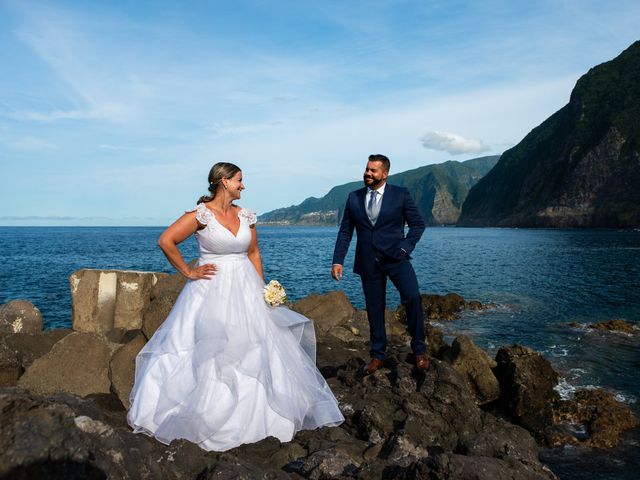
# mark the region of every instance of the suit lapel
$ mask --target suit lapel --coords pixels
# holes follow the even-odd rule
[[[358,210],[361,216],[363,216],[365,223],[371,227],[373,227],[370,221],[366,211],[366,200],[367,188],[365,187],[359,191],[358,206]]]

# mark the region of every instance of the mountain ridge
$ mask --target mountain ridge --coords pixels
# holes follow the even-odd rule
[[[464,226],[539,227],[567,228],[580,227],[600,227],[627,228],[640,226],[640,92],[640,41],[637,41],[615,58],[592,68],[577,81],[568,103],[535,128],[518,144],[504,153],[496,166],[471,189],[463,205],[458,225]]]
[[[470,159],[462,162],[451,160],[438,164],[432,164],[389,175],[388,183],[409,188],[413,198],[428,225],[456,224],[463,203],[471,187],[495,165],[500,156],[494,155]],[[363,181],[354,181],[335,186],[323,197],[308,197],[299,204],[266,212],[259,217],[261,223],[277,225],[338,225],[348,194],[352,191],[363,187]]]

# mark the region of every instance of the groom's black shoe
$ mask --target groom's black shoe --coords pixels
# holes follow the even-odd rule
[[[382,367],[384,363],[383,360],[374,357],[371,360],[368,364],[364,366],[362,371],[363,375],[368,375],[372,374],[376,371],[381,367]]]

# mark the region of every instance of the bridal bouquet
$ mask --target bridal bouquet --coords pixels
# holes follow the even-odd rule
[[[264,287],[263,294],[265,301],[269,306],[274,307],[283,304],[287,302],[287,297],[286,292],[283,286],[276,280],[272,280]]]

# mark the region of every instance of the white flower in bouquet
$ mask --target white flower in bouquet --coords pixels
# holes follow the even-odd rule
[[[283,286],[276,280],[272,280],[264,287],[263,294],[265,301],[269,306],[274,307],[283,304],[287,302],[287,297],[286,292]]]

